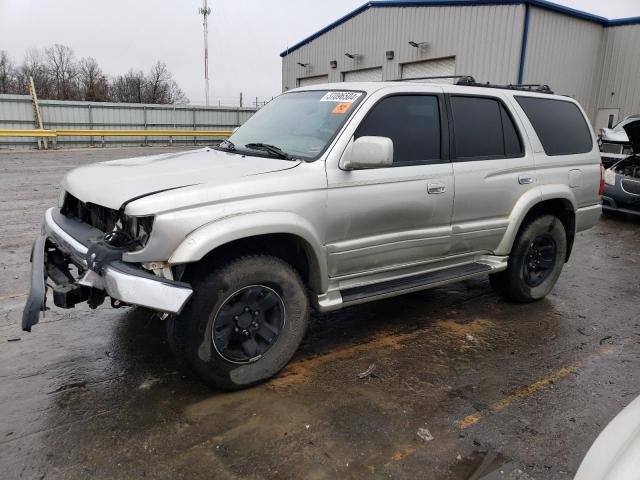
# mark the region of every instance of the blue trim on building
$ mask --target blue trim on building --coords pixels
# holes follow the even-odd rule
[[[299,42],[281,53],[280,57],[284,57],[363,12],[370,8],[434,6],[477,6],[500,5],[518,5],[533,6],[553,11],[600,24],[606,27],[640,24],[640,17],[633,17],[617,19],[610,19],[553,3],[546,0],[372,0],[328,25],[319,31]]]
[[[524,81],[524,71],[525,67],[526,55],[528,40],[529,25],[530,15],[530,6],[527,2],[525,5],[525,12],[523,29],[523,33],[521,45],[520,59],[518,75],[518,79],[517,83],[521,85]]]

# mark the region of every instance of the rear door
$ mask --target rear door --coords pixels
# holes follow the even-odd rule
[[[451,136],[451,151],[455,182],[455,195],[452,222],[452,253],[489,253],[497,248],[507,229],[510,214],[519,198],[535,185],[535,170],[532,152],[526,146],[524,130],[517,117],[511,113],[507,98],[500,93],[483,90],[477,94],[468,94],[469,90],[456,87],[446,87]]]

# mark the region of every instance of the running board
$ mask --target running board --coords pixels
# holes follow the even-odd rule
[[[375,298],[383,298],[400,294],[429,288],[471,277],[487,274],[493,271],[492,267],[486,264],[476,262],[412,276],[379,282],[374,284],[351,287],[340,291],[343,304],[354,304]]]

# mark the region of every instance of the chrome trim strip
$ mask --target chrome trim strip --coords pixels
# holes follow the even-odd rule
[[[192,296],[193,290],[189,288],[178,287],[150,279],[127,274],[106,266],[104,278],[104,287],[109,296],[127,303],[138,305],[169,313],[180,313],[187,300]]]

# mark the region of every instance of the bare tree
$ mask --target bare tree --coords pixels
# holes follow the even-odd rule
[[[109,84],[108,80],[95,59],[90,57],[80,59],[78,66],[78,82],[80,99],[88,101],[95,101],[100,102],[109,100]]]
[[[116,102],[131,103],[144,103],[145,99],[146,81],[145,74],[141,71],[137,71],[131,70],[123,75],[117,76],[113,82],[112,81],[111,92],[112,100]]]
[[[56,99],[63,100],[67,100],[77,98],[77,82],[78,70],[73,50],[67,46],[59,44],[55,44],[45,50],[47,61],[48,70],[53,82],[53,91]]]
[[[14,64],[8,55],[6,51],[2,50],[0,53],[0,94],[16,93],[17,87],[16,69]]]
[[[188,99],[176,83],[164,62],[157,61],[150,71],[147,79],[145,101],[146,103],[161,104],[183,104],[188,103]]]
[[[22,65],[19,68],[17,74],[17,84],[16,93],[21,94],[29,94],[29,77],[33,77],[34,85],[39,97],[44,98],[51,98],[52,88],[46,66],[41,51],[37,49],[27,49]]]

